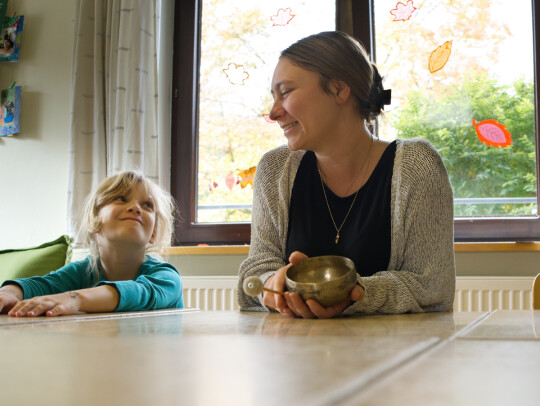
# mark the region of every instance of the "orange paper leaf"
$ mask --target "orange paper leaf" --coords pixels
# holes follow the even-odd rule
[[[442,45],[436,48],[431,54],[429,60],[429,69],[431,73],[433,73],[443,68],[446,64],[450,56],[452,47],[452,41],[447,41]]]
[[[256,167],[257,166],[254,166],[250,168],[239,172],[238,175],[240,177],[239,182],[241,186],[241,188],[245,188],[248,184],[252,186],[253,186],[253,181],[255,173]]]
[[[390,14],[394,15],[394,20],[392,21],[404,21],[408,20],[416,9],[413,5],[413,1],[409,0],[406,5],[403,3],[399,2],[396,4],[396,8],[390,11]]]
[[[475,128],[478,137],[481,142],[489,146],[500,147],[506,147],[512,144],[512,137],[510,133],[503,124],[500,123],[495,120],[485,120],[478,123],[473,119],[472,123]]]

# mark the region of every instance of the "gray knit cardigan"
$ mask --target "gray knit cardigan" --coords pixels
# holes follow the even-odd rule
[[[390,314],[412,312],[446,311],[452,308],[455,291],[455,274],[453,236],[453,196],[448,176],[440,155],[427,140],[416,139],[412,140],[397,140],[391,189],[391,247],[390,260],[387,268],[368,277],[358,277],[358,281],[365,289],[365,297],[348,307],[342,314]],[[238,302],[242,311],[269,311],[262,303],[262,296],[255,298],[247,296],[242,289],[243,280],[247,277],[256,275],[264,282],[285,264],[284,260],[289,219],[289,206],[295,175],[305,151],[292,151],[283,145],[266,153],[258,164],[255,177],[250,249],[248,257],[241,265],[239,271]]]

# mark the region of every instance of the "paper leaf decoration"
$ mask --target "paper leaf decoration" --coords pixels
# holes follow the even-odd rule
[[[249,78],[249,74],[244,69],[244,65],[238,65],[234,63],[229,63],[227,68],[223,70],[228,79],[231,84],[236,85],[244,85],[244,81]]]
[[[429,69],[431,73],[433,73],[443,68],[446,64],[450,56],[452,47],[452,41],[447,41],[442,45],[436,48],[431,54],[429,60]]]
[[[396,8],[390,11],[390,14],[394,15],[394,20],[392,21],[404,21],[408,20],[416,9],[413,5],[413,1],[409,0],[406,5],[400,2],[396,3]]]
[[[296,16],[291,13],[291,8],[287,8],[285,9],[279,9],[276,15],[271,16],[270,18],[273,23],[273,26],[283,26],[288,25],[291,20]]]
[[[485,120],[478,123],[473,119],[472,123],[475,128],[478,137],[481,142],[489,146],[500,147],[506,147],[512,144],[512,137],[510,133],[503,124],[500,123],[495,120]]]
[[[225,178],[225,184],[229,190],[232,190],[235,184],[236,179],[233,173],[231,171]]]
[[[274,123],[277,121],[272,120],[269,115],[270,114],[263,114],[263,118],[264,118],[266,122],[270,123]]]
[[[240,183],[242,189],[246,187],[248,184],[252,186],[256,168],[256,166],[254,166],[248,169],[244,170],[243,170],[238,173],[239,178],[238,183]]]
[[[213,192],[213,190],[217,188],[220,185],[216,182],[214,181],[210,183],[208,187],[209,187],[209,191],[212,192]]]

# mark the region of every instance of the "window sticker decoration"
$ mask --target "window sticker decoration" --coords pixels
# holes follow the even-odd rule
[[[247,185],[251,185],[253,188],[253,181],[256,169],[256,165],[248,169],[240,171],[238,174],[239,178],[236,183],[240,185],[242,189],[246,187]]]
[[[292,14],[291,8],[287,8],[285,9],[279,9],[276,15],[271,16],[270,18],[273,23],[273,26],[285,26],[289,24],[291,20],[296,16]]]
[[[243,189],[249,185],[253,186],[253,181],[256,169],[256,165],[248,169],[239,171],[236,177],[233,172],[229,172],[224,179],[224,183],[227,188],[232,191],[235,185],[239,185]],[[209,191],[212,192],[220,186],[220,183],[214,180],[209,182],[208,187]]]
[[[3,28],[0,20],[1,35],[0,42],[0,62],[18,62],[22,39],[24,16],[20,15],[18,16],[4,18],[3,24]]]
[[[9,88],[0,91],[0,137],[3,136],[19,133],[20,108],[21,96],[21,86],[16,86],[14,81]]]
[[[212,191],[217,188],[220,185],[217,182],[213,181],[214,182],[210,182],[208,187],[210,192],[214,192]]]
[[[264,118],[266,122],[270,123],[274,123],[277,122],[271,119],[269,114],[263,114],[263,118]]]
[[[452,47],[452,41],[450,40],[439,46],[431,53],[429,60],[429,69],[432,74],[442,69],[447,63],[451,53]]]
[[[244,85],[244,81],[249,78],[249,73],[245,70],[243,65],[238,65],[235,63],[229,63],[227,68],[223,70],[228,79],[231,84],[236,85]]]
[[[509,147],[512,143],[512,137],[510,133],[506,128],[506,126],[500,123],[495,120],[485,120],[478,123],[473,119],[472,123],[475,128],[478,137],[481,142],[489,146],[498,147]]]
[[[413,4],[413,0],[409,0],[406,4],[399,2],[396,4],[396,8],[391,10],[390,12],[394,17],[394,21],[408,21],[416,9]]]
[[[236,179],[233,173],[232,172],[228,172],[230,173],[225,177],[225,183],[226,187],[230,190],[232,190],[236,182]]]

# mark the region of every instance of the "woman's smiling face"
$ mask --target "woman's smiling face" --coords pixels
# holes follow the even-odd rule
[[[291,150],[316,150],[322,142],[331,141],[331,134],[335,128],[337,115],[335,110],[337,106],[334,94],[325,92],[321,87],[319,74],[294,65],[286,58],[281,58],[275,69],[272,81],[272,94],[274,98],[274,103],[269,117],[276,121],[284,131],[284,134],[288,141],[288,145]]]

